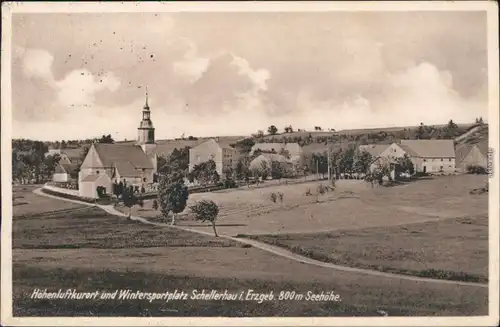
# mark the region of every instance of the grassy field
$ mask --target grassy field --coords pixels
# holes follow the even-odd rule
[[[482,288],[420,283],[333,272],[317,267],[310,267],[272,257],[264,261],[268,264],[259,271],[251,264],[255,262],[251,253],[247,258],[248,266],[244,268],[224,259],[223,249],[219,249],[219,260],[228,262],[230,266],[221,267],[229,276],[215,277],[211,271],[198,270],[190,275],[159,273],[145,265],[142,269],[124,267],[133,260],[125,260],[120,265],[107,268],[93,267],[89,268],[68,266],[48,268],[32,263],[14,265],[14,316],[21,316],[185,316],[365,316],[379,316],[376,310],[384,310],[391,316],[442,316],[483,315],[487,313],[487,291]],[[148,292],[183,291],[190,294],[194,290],[245,293],[250,289],[264,293],[273,292],[276,298],[261,304],[254,301],[191,300],[166,302],[162,300],[149,301],[145,300],[46,300],[31,299],[31,294],[35,288],[52,291],[71,289],[83,292],[126,290]],[[328,301],[316,302],[301,300],[278,301],[277,297],[281,291],[291,291],[305,295],[310,291],[317,294],[332,291],[340,295],[341,302]],[[276,271],[281,271],[268,275],[267,270]],[[181,260],[173,265],[183,265]],[[238,275],[243,270],[248,271],[243,275]],[[293,269],[287,273],[284,268]],[[245,277],[251,273],[254,278]]]
[[[82,208],[85,206],[77,204],[55,199],[35,195],[32,191],[37,188],[42,186],[26,185],[15,185],[13,188],[13,217],[36,216],[50,211],[59,212],[63,212],[67,210],[71,210],[77,208]]]
[[[142,224],[128,220],[124,217],[113,216],[96,207],[86,207],[82,209],[76,209],[62,213],[47,213],[41,216],[31,217],[14,217],[13,226],[13,249],[27,249],[31,248],[40,249],[83,248],[123,248],[146,247],[164,247],[173,246],[177,247],[202,246],[234,246],[235,242],[225,239],[218,239],[169,228],[160,228],[155,226]]]
[[[468,194],[470,189],[484,186],[488,177],[475,175],[440,176],[392,187],[371,187],[363,181],[351,180],[338,181],[336,190],[320,197],[318,204],[316,196],[304,196],[309,188],[314,194],[319,182],[310,182],[293,185],[276,185],[264,188],[245,188],[208,193],[190,194],[189,204],[202,199],[210,199],[216,202],[220,208],[218,231],[222,234],[235,236],[239,234],[265,234],[314,233],[338,230],[357,229],[437,221],[443,219],[487,215],[488,211],[488,197]],[[209,224],[194,222],[187,209],[185,215],[177,220],[179,225],[192,227],[201,231],[212,232]],[[161,213],[151,209],[152,202],[148,200],[143,208],[133,207],[133,214],[148,218],[156,217]],[[271,192],[282,192],[284,196],[284,204],[274,203],[270,200]]]
[[[33,214],[16,216],[13,220],[13,277],[14,315],[19,316],[208,316],[347,316],[379,315],[376,310],[384,310],[392,316],[427,315],[431,316],[470,315],[487,315],[487,288],[419,282],[349,273],[303,264],[255,249],[242,246],[227,240],[172,229],[146,225],[109,215],[96,208],[75,207],[59,211],[62,202],[34,195],[31,205],[23,205]],[[334,291],[341,296],[342,302],[281,301],[275,300],[261,304],[251,301],[166,301],[126,300],[41,300],[29,298],[34,288],[52,291],[71,288],[84,292],[99,290],[131,289],[146,292],[163,292],[178,289],[189,293],[194,289],[216,290],[241,293],[250,289],[263,292],[295,291],[301,293]],[[352,194],[345,189],[330,195],[333,199],[322,199],[323,203],[315,204],[315,199],[301,195],[303,188],[294,189],[297,199],[285,199],[287,208],[273,208],[273,212],[255,216],[251,211],[248,218],[269,216],[281,212],[293,212],[295,205],[319,207],[339,202],[359,199],[340,199],[340,192],[347,196],[362,196],[363,189],[355,190],[359,185],[352,188]],[[237,206],[252,199],[261,205],[271,201],[266,198],[270,190],[261,189],[261,195],[246,196],[244,191],[213,193],[230,203],[232,210],[247,210]],[[237,211],[224,217],[246,217]],[[46,203],[43,208],[30,208],[34,203]],[[300,217],[291,216],[289,223],[301,221]],[[26,190],[17,194],[30,197],[30,191]],[[234,202],[234,196],[240,197],[240,202]],[[221,217],[221,224],[229,219]],[[294,203],[300,198],[304,203]],[[261,207],[256,213],[265,211]]]
[[[249,236],[250,238],[289,249],[294,252],[325,262],[368,269],[434,278],[480,282],[486,282],[488,278],[488,216],[481,216],[472,218],[448,219],[439,221],[388,227],[382,227],[311,234],[265,235]]]

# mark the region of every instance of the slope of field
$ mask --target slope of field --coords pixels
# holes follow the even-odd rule
[[[14,218],[19,217],[36,217],[45,212],[63,212],[79,208],[85,208],[81,205],[72,203],[61,200],[38,196],[31,191],[41,186],[27,185],[14,185],[12,190],[13,194],[13,214]]]
[[[252,248],[230,244],[216,238],[167,228],[152,227],[105,214],[94,208],[77,208],[62,214],[40,212],[38,217],[29,216],[14,218],[13,281],[13,311],[16,316],[261,316],[378,316],[377,310],[385,310],[390,316],[427,315],[483,315],[487,313],[487,289],[478,287],[416,282],[343,272],[299,263]],[[327,301],[323,302],[300,300],[280,301],[276,298],[268,302],[204,300],[169,301],[161,300],[51,300],[30,298],[35,288],[53,291],[71,289],[83,292],[126,290],[146,292],[184,291],[189,294],[194,290],[246,293],[249,289],[264,293],[273,292],[275,297],[282,291],[292,291],[305,295],[309,291],[317,293],[333,291],[341,296],[342,302]],[[45,210],[55,211],[57,202],[53,202],[54,206]]]
[[[249,236],[250,238],[286,248],[292,251],[318,260],[347,266],[433,278],[484,282],[488,281],[488,217],[483,215],[476,217],[453,219],[389,227],[379,227],[356,230],[349,230],[324,233],[307,234],[267,235]]]
[[[14,218],[12,231],[13,249],[53,249],[76,248],[106,248],[167,247],[208,246],[212,247],[221,246],[236,246],[234,242],[222,239],[218,239],[168,228],[161,229],[150,225],[142,225],[122,217],[113,216],[96,207],[87,207],[70,211],[41,214],[35,217],[18,217]]]

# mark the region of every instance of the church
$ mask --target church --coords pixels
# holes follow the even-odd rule
[[[81,165],[78,175],[79,196],[89,198],[97,198],[97,187],[104,187],[107,193],[111,193],[113,183],[122,181],[134,186],[148,188],[153,184],[157,170],[158,150],[159,150],[155,141],[155,130],[151,118],[151,112],[148,103],[148,96],[146,92],[146,100],[142,112],[142,119],[138,128],[138,136],[135,143],[116,143],[112,144],[102,143],[93,143]]]

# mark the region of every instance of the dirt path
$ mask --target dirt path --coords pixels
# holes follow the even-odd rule
[[[488,284],[437,279],[390,273],[386,273],[373,270],[363,269],[344,266],[323,262],[308,258],[279,247],[249,239],[239,238],[219,234],[220,237],[232,240],[241,243],[250,245],[254,247],[273,254],[302,263],[343,271],[381,277],[422,282],[459,285],[464,286],[472,286],[484,288],[488,288]],[[33,192],[38,195],[45,196],[65,201],[98,207],[112,215],[127,217],[128,215],[116,209],[111,205],[100,205],[87,203],[82,201],[67,199],[44,193],[39,189],[35,189]],[[175,228],[191,232],[206,235],[213,236],[213,233],[206,232],[179,226],[173,226],[168,224],[152,222],[140,217],[134,216],[130,216],[131,220],[138,221],[142,223],[152,225],[164,227]]]

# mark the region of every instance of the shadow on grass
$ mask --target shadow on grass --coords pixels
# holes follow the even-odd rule
[[[436,269],[414,270],[397,268],[385,266],[365,264],[358,262],[346,262],[341,260],[337,260],[329,256],[317,252],[311,249],[298,245],[292,245],[281,243],[279,239],[277,239],[278,235],[257,235],[237,234],[236,238],[247,238],[282,248],[311,259],[327,263],[346,266],[363,269],[373,270],[382,272],[414,276],[418,277],[467,282],[484,283],[488,283],[488,278],[483,276],[476,275],[463,272],[459,272]],[[289,236],[286,235],[279,235],[285,239]]]
[[[330,288],[334,285],[311,283],[291,283],[286,281],[248,280],[233,278],[212,278],[170,275],[129,271],[94,270],[70,268],[44,269],[26,265],[13,265],[13,313],[14,317],[25,316],[70,316],[159,317],[164,316],[221,317],[310,316],[381,316],[377,311],[380,303],[349,303],[328,301],[323,302],[305,301],[281,301],[277,299],[279,291],[292,289],[304,293],[311,291],[318,293]],[[30,298],[35,288],[46,289],[48,293],[61,288],[64,292],[68,289],[75,289],[79,292],[109,291],[108,292],[120,291],[160,293],[177,291],[186,293],[189,297],[185,300],[180,299],[167,301],[163,299],[149,301],[148,299],[118,299],[102,300],[40,299]],[[269,293],[270,289],[274,291],[274,300],[259,303],[255,301],[244,301],[200,300],[192,299],[193,290],[209,292],[213,290],[237,294],[248,291],[250,288],[256,293]],[[398,304],[386,310],[393,316],[407,316],[419,312],[416,308]]]

